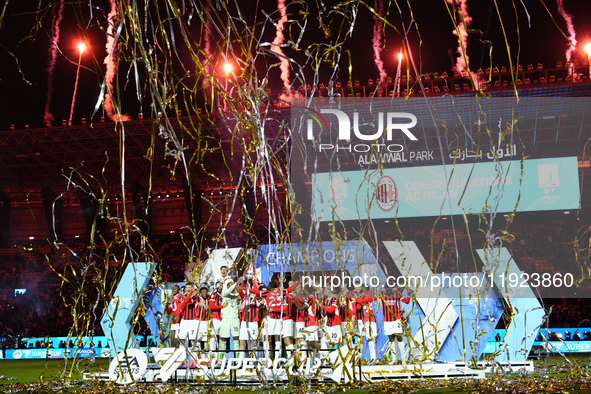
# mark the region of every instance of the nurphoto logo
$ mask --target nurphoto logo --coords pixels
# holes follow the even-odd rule
[[[317,144],[319,152],[329,150],[344,151],[360,153],[365,153],[374,149],[378,152],[387,152],[394,153],[403,151],[404,147],[399,144],[376,143],[383,137],[388,141],[392,141],[394,131],[398,130],[408,137],[411,141],[417,141],[417,137],[409,130],[417,124],[417,120],[416,116],[410,113],[402,112],[388,112],[384,114],[382,111],[377,114],[377,129],[374,122],[376,117],[372,116],[369,122],[363,122],[363,115],[360,116],[358,111],[353,112],[353,122],[345,111],[334,109],[321,108],[319,112],[309,108],[307,112],[312,118],[307,119],[307,139],[311,141],[315,139],[314,134],[314,122],[322,129],[329,130],[327,120],[328,116],[323,115],[331,115],[335,116],[338,122],[338,140],[343,141],[352,141],[351,128],[356,139],[366,142],[372,141],[374,143],[356,143],[349,145],[345,145],[326,143]]]

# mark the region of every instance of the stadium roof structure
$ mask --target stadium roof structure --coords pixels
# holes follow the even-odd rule
[[[231,119],[225,119],[223,114],[202,116],[196,115],[170,117],[166,127],[161,127],[164,121],[138,120],[125,122],[123,128],[113,122],[0,131],[0,191],[13,196],[39,190],[44,186],[55,187],[66,184],[72,170],[77,169],[82,173],[106,179],[113,185],[121,182],[121,146],[125,147],[124,173],[126,181],[138,181],[150,178],[152,192],[181,190],[185,175],[182,161],[178,160],[178,146],[192,155],[191,180],[199,189],[208,190],[228,186],[228,178],[237,175],[241,169],[240,143],[232,131]],[[485,94],[478,100],[473,92],[462,89],[435,92],[439,86],[465,86],[471,79],[459,76],[452,78],[430,78],[424,75],[421,81],[426,94],[417,93],[419,85],[416,81],[401,79],[401,85],[407,85],[405,106],[419,117],[432,119],[427,105],[453,108],[448,119],[439,119],[445,127],[423,127],[419,134],[426,150],[434,150],[434,164],[440,163],[439,138],[443,138],[444,156],[454,157],[451,147],[474,149],[476,145],[485,150],[489,148],[490,140],[476,138],[482,122],[478,117],[478,106],[481,102],[488,112],[487,129],[499,133],[498,115],[513,107],[516,91],[519,98],[528,102],[526,107],[521,106],[518,143],[524,146],[523,154],[533,157],[549,157],[581,155],[581,146],[591,135],[591,116],[585,116],[587,100],[577,98],[591,97],[591,83],[586,75],[574,82],[561,81],[570,68],[546,70],[528,70],[516,75],[529,83],[510,86],[515,76],[507,72],[493,73],[489,83],[480,82]],[[267,142],[272,143],[279,135],[281,121],[289,121],[291,109],[279,100],[274,98],[269,101],[268,117],[280,120],[268,125]],[[352,84],[335,90],[344,97],[373,97],[394,95],[392,84],[387,84],[381,94],[371,80],[366,85]],[[315,96],[327,96],[328,88],[321,86],[315,88]],[[343,163],[359,170],[359,165],[353,157]],[[171,143],[173,133],[178,144]],[[188,130],[197,130],[198,135]]]

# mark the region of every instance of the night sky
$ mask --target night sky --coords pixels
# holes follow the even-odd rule
[[[0,130],[7,130],[12,123],[18,129],[28,125],[33,128],[44,127],[43,116],[47,95],[47,69],[53,11],[45,0],[38,9],[36,1],[12,1],[8,3],[0,29]],[[78,61],[77,43],[86,35],[91,48],[83,54],[73,124],[79,124],[82,117],[90,119],[98,98],[104,74],[106,16],[110,6],[108,0],[92,1],[94,17],[91,21],[87,3],[65,2],[60,30],[59,52],[54,70],[50,111],[54,117],[54,126],[69,117]],[[499,10],[514,62],[519,54],[519,64],[543,63],[545,68],[554,67],[557,60],[565,61],[565,52],[568,43],[540,1],[536,0],[497,0]],[[416,63],[423,73],[451,72],[456,57],[457,37],[452,34],[453,26],[444,0],[409,0],[415,21],[409,32],[410,48]],[[470,58],[470,67],[475,71],[489,66],[489,45],[479,42],[487,40],[493,43],[492,58],[493,66],[509,65],[507,49],[494,1],[484,0],[467,0],[468,12],[473,19],[467,52]],[[358,4],[356,25],[352,36],[346,40],[340,64],[339,79],[344,84],[348,79],[349,52],[351,57],[353,79],[359,79],[362,84],[379,75],[373,58],[372,41],[374,20],[371,12],[364,5]],[[584,45],[591,40],[591,2],[587,0],[564,0],[565,11],[572,16],[579,51],[572,55],[579,59],[585,58]],[[118,79],[124,112],[135,118],[140,110],[132,71],[128,79],[129,62],[126,58],[120,65]],[[385,34],[386,44],[382,56],[386,72],[392,77],[396,72],[398,53],[401,47],[400,35],[388,26]],[[317,2],[309,2],[307,26],[302,41],[302,48],[325,39],[316,19],[318,12]],[[264,0],[255,6],[255,2],[240,2],[245,21],[253,21],[255,16],[259,22],[264,18],[263,10],[269,14],[277,9],[276,2]],[[401,15],[393,3],[387,20],[402,32],[402,20],[408,29],[411,18],[407,3],[400,1]],[[543,0],[559,27],[568,35],[566,21],[558,14],[556,1]],[[269,71],[269,83],[274,92],[280,92],[281,86],[278,67]],[[320,71],[320,82],[327,83],[333,70],[326,63]],[[298,11],[303,8],[295,3],[287,6],[291,18],[302,18]],[[304,53],[283,49],[302,65],[305,59]],[[264,40],[272,41],[276,31],[272,25],[267,25]],[[149,97],[144,97],[143,104],[144,117],[149,117]],[[262,78],[271,59],[257,66]],[[193,17],[192,29],[198,34],[201,24]],[[176,37],[181,59],[184,55],[182,41]],[[144,90],[145,70],[140,69],[140,84]],[[313,75],[308,65],[303,71],[309,81]],[[330,26],[332,34],[338,34],[339,25],[334,24]],[[336,1],[324,1],[328,9]],[[19,74],[16,58],[26,80]],[[529,28],[526,8],[530,15],[531,23]],[[99,109],[95,121],[104,113]],[[367,5],[376,6],[372,0]]]

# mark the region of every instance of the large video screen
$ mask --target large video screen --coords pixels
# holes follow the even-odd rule
[[[370,172],[363,170],[312,174],[313,218],[318,221],[373,219],[385,219],[397,217],[422,217],[493,211],[500,213],[575,209],[579,208],[579,183],[577,157],[563,157],[559,158],[514,160],[499,162],[486,162],[467,164],[458,164],[452,167],[436,166],[397,168],[386,168]]]

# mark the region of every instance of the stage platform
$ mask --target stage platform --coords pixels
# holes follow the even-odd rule
[[[288,368],[265,369],[263,365],[254,369],[247,369],[241,368],[224,372],[221,368],[198,366],[188,368],[180,367],[174,372],[167,381],[180,383],[184,382],[196,384],[212,384],[246,386],[257,385],[274,382],[281,383],[297,379],[313,383],[337,383],[333,380],[334,372],[332,367],[326,366],[315,369],[310,373],[306,373],[306,367],[292,371]],[[341,372],[343,382],[346,374],[351,381],[369,383],[387,380],[442,379],[485,379],[485,373],[492,371],[483,364],[481,369],[472,369],[467,367],[465,363],[457,362],[450,363],[428,363],[400,365],[357,365],[349,369],[347,373]],[[150,364],[141,378],[136,381],[147,383],[161,383],[162,379],[160,375],[161,369],[158,364]],[[108,373],[84,373],[84,379],[110,380]],[[523,363],[519,366],[515,363],[510,365],[514,372],[523,367]],[[533,371],[533,362],[525,367],[527,371]],[[509,365],[504,365],[505,370]]]

